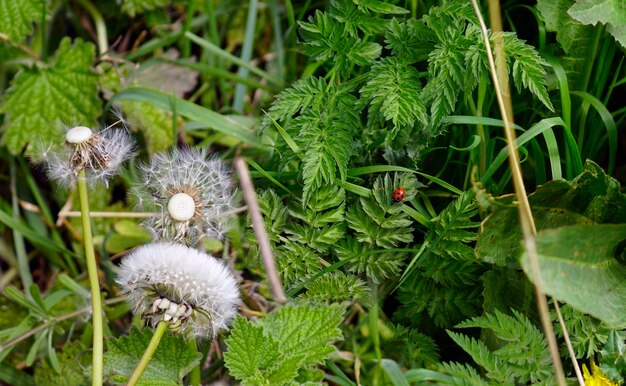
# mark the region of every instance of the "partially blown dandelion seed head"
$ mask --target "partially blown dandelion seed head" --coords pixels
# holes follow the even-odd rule
[[[78,126],[67,129],[64,134],[65,144],[61,147],[56,147],[49,145],[40,152],[40,157],[46,166],[46,172],[49,178],[56,181],[66,188],[74,184],[81,170],[85,170],[87,182],[93,184],[100,181],[106,184],[111,177],[115,175],[120,165],[132,156],[134,145],[133,139],[126,130],[109,127],[96,131],[84,126]]]
[[[116,280],[120,285],[135,313],[140,314],[152,327],[162,320],[169,321],[171,329],[196,338],[212,338],[221,330],[226,328],[234,318],[239,302],[239,294],[236,281],[231,272],[221,262],[205,253],[181,244],[158,242],[140,247],[123,260]]]
[[[156,154],[149,164],[141,166],[142,181],[134,190],[140,209],[148,211],[161,211],[160,216],[146,220],[143,225],[154,235],[155,239],[179,242],[192,245],[204,237],[221,239],[228,229],[228,219],[224,216],[232,210],[233,194],[232,182],[228,168],[217,158],[208,158],[203,150],[186,149],[176,150],[168,154]]]

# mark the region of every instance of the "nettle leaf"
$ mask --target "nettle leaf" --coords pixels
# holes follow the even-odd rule
[[[299,300],[308,301],[316,303],[339,303],[347,301],[349,302],[356,301],[361,302],[366,300],[370,295],[367,284],[356,276],[351,274],[346,274],[338,270],[333,272],[328,272],[312,282],[308,282],[305,286],[307,291],[302,295],[298,297]]]
[[[277,312],[270,314],[260,322],[264,329],[279,343],[281,354],[285,357],[304,356],[300,366],[305,367],[313,366],[319,363],[329,354],[336,350],[332,343],[343,338],[338,326],[342,319],[343,307],[336,304],[325,306],[314,306],[302,304],[300,305],[288,305],[282,308]]]
[[[162,338],[154,355],[139,381],[139,385],[179,385],[185,375],[200,363],[201,354],[190,350],[188,345],[182,337],[166,333]],[[108,341],[108,349],[105,354],[104,363],[105,372],[114,383],[125,383],[133,371],[147,347],[152,337],[153,331],[147,328],[140,330],[132,327],[129,335]]]
[[[545,230],[537,234],[536,241],[541,279],[546,293],[569,304],[581,312],[587,313],[601,320],[611,327],[618,328],[626,328],[626,267],[624,263],[624,240],[626,240],[626,224],[605,224],[585,225],[581,224]],[[522,257],[522,267],[530,279],[528,256],[524,253]]]
[[[265,333],[264,328],[260,325],[252,323],[243,317],[238,316],[235,321],[232,327],[230,336],[225,340],[228,348],[224,355],[225,364],[232,376],[240,380],[244,380],[254,376],[258,376],[279,365],[282,359],[278,343],[270,336]],[[297,365],[292,367],[297,371]]]
[[[418,71],[412,66],[404,63],[393,57],[387,57],[375,63],[368,74],[368,83],[360,90],[362,99],[369,103],[369,119],[391,121],[394,127],[388,138],[390,142],[398,131],[405,127],[411,128],[419,122],[425,126],[428,121],[428,115],[420,96],[421,84]]]
[[[554,112],[554,108],[550,100],[546,87],[546,71],[542,68],[548,64],[541,58],[536,50],[531,46],[526,44],[513,33],[505,33],[503,39],[504,49],[507,57],[507,61],[513,60],[512,70],[514,82],[519,93],[523,86],[533,93],[548,108]]]
[[[60,123],[76,123],[92,127],[99,112],[99,102],[97,96],[97,75],[90,70],[94,59],[95,46],[90,43],[86,43],[78,38],[72,46],[70,39],[64,37],[50,65],[44,68],[34,67],[22,69],[14,79],[4,99],[4,106],[0,106],[0,111],[6,114],[4,125],[5,131],[3,139],[10,151],[15,154],[20,152],[23,147],[37,140],[52,140]]]
[[[586,25],[595,25],[599,23],[606,25],[606,29],[624,49],[626,46],[626,26],[624,22],[626,19],[626,8],[621,0],[577,0],[573,6],[568,10],[568,14],[576,20]]]
[[[33,22],[41,21],[46,5],[39,0],[22,0],[18,1],[12,0],[0,0],[0,33],[6,34],[10,40],[16,43],[20,42],[28,35],[32,32],[32,26]]]
[[[162,7],[169,4],[170,0],[122,0],[122,4],[121,6],[122,10],[130,16],[134,17],[138,14],[155,9],[155,8]]]

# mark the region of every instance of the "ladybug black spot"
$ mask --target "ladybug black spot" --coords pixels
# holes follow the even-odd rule
[[[404,198],[406,194],[406,193],[405,189],[400,187],[400,188],[395,189],[392,194],[392,199],[396,202],[401,202]]]

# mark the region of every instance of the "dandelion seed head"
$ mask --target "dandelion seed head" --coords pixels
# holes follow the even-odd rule
[[[225,216],[232,209],[233,189],[229,169],[218,158],[208,158],[203,150],[186,149],[174,151],[168,154],[156,154],[149,163],[141,166],[142,181],[134,190],[139,208],[148,211],[158,211],[162,215],[147,220],[144,225],[156,239],[179,242],[192,245],[205,237],[221,239],[228,229],[228,222]]]
[[[46,172],[49,178],[56,181],[65,188],[73,186],[80,172],[85,169],[87,183],[92,185],[98,182],[103,182],[107,184],[108,180],[116,173],[121,164],[132,156],[134,147],[134,141],[128,132],[110,127],[95,131],[85,126],[75,126],[62,133],[65,140],[64,146],[47,145],[41,148],[39,158],[45,165]]]
[[[236,281],[229,269],[216,259],[203,252],[180,244],[157,242],[140,247],[123,260],[118,273],[117,280],[135,313],[140,314],[152,327],[162,320],[172,321],[169,327],[186,335],[198,338],[214,337],[221,329],[226,329],[234,317],[240,300]]]

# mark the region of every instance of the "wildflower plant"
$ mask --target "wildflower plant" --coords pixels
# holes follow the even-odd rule
[[[140,247],[125,258],[121,265],[117,280],[136,315],[140,315],[153,327],[162,321],[169,322],[169,328],[188,337],[205,338],[213,338],[220,330],[225,329],[235,316],[239,300],[239,294],[236,281],[233,275],[225,265],[209,255],[196,249],[181,244],[162,242],[156,242]]]
[[[226,214],[232,209],[233,193],[232,183],[229,170],[219,158],[207,158],[206,151],[193,149],[176,150],[168,154],[156,154],[149,163],[141,166],[142,178],[139,185],[134,190],[140,208],[147,211],[159,211],[160,215],[144,222],[144,226],[150,231],[156,240],[172,241],[193,245],[205,237],[222,239],[228,228]]]
[[[112,129],[113,125],[104,129],[95,131],[85,126],[78,126],[68,129],[64,134],[64,147],[49,146],[41,155],[46,167],[48,177],[66,187],[77,186],[79,194],[86,263],[90,283],[93,331],[93,372],[92,385],[102,385],[103,375],[103,327],[102,304],[97,265],[93,242],[87,185],[92,185],[100,181],[107,185],[108,179],[114,175],[122,163],[131,156],[134,143],[127,131]],[[121,120],[115,123],[124,122]]]
[[[115,129],[111,126],[95,131],[85,126],[77,126],[68,129],[64,134],[64,147],[49,146],[42,152],[41,157],[45,164],[48,177],[66,188],[75,185],[81,171],[85,171],[85,179],[89,185],[93,185],[97,182],[102,182],[107,185],[110,178],[115,175],[121,164],[133,155],[134,141],[128,132],[123,129]]]

